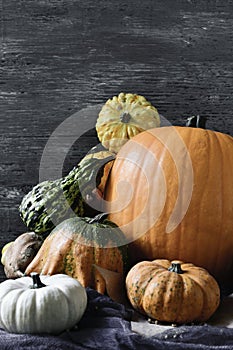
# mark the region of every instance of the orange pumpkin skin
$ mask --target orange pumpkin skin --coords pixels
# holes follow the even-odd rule
[[[189,263],[184,263],[180,261],[176,262],[171,262],[165,259],[151,261],[142,261],[131,268],[126,277],[126,288],[128,297],[133,307],[141,313],[159,321],[175,323],[179,323],[202,322],[206,321],[211,317],[218,307],[220,302],[220,292],[219,287],[216,281],[206,270]],[[180,265],[182,273],[167,270]]]
[[[232,279],[233,265],[233,137],[221,133],[197,128],[179,127],[169,126],[148,130],[134,137],[124,145],[116,157],[105,191],[105,197],[109,214],[109,219],[117,224],[125,234],[129,242],[129,254],[133,263],[146,259],[164,258],[169,260],[178,259],[191,262],[206,269],[221,283]]]

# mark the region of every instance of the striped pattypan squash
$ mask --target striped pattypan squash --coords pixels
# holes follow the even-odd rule
[[[156,108],[142,96],[140,95],[129,93],[121,93],[117,96],[115,96],[104,104],[97,119],[96,126],[97,135],[102,145],[111,151],[117,153],[124,144],[132,137],[145,130],[160,126],[160,117]]]
[[[37,334],[42,333],[57,334],[75,326],[79,321],[85,312],[87,304],[87,296],[85,288],[75,279],[63,274],[59,274],[52,276],[40,276],[36,273],[32,273],[31,278],[30,276],[22,277],[14,280],[10,279],[3,281],[0,285],[0,327],[11,333],[32,333]]]

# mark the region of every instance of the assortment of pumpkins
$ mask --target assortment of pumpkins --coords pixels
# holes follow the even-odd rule
[[[132,307],[141,313],[156,320],[174,323],[202,322],[208,320],[218,307],[220,302],[219,284],[233,278],[233,138],[229,135],[200,128],[200,118],[189,118],[189,127],[161,126],[160,116],[156,108],[141,95],[126,93],[119,93],[103,105],[96,122],[97,136],[102,144],[101,149],[93,148],[66,177],[53,181],[44,181],[33,188],[23,199],[19,208],[21,217],[30,232],[21,235],[13,242],[7,243],[2,250],[2,263],[8,279],[0,284],[0,326],[9,332],[24,333],[58,333],[75,325],[84,314],[87,303],[85,287],[89,286],[101,293],[106,293],[115,300],[120,301],[124,290]],[[17,304],[17,313],[13,311],[13,303]]]

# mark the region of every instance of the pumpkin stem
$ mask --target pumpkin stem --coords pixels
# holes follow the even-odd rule
[[[98,214],[88,222],[91,224],[94,223],[102,222],[102,220],[104,220],[108,215],[108,213],[101,213],[99,214]]]
[[[170,268],[169,266],[168,271],[175,272],[179,274],[185,273],[184,272],[181,268],[181,264],[178,262],[172,262]]]
[[[130,121],[131,117],[130,113],[126,112],[123,112],[120,116],[120,121],[123,123],[128,123]]]
[[[187,127],[201,128],[205,129],[206,127],[206,117],[201,116],[197,115],[198,116],[192,116],[187,119],[186,124]]]
[[[38,273],[34,272],[33,272],[29,275],[32,277],[33,283],[31,287],[29,288],[36,289],[41,288],[47,286],[41,282],[40,278]]]

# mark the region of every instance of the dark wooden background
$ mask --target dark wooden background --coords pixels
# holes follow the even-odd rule
[[[233,1],[183,0],[98,0],[1,0],[0,114],[1,135],[0,140],[0,248],[26,230],[19,216],[18,206],[22,198],[39,180],[39,166],[43,150],[52,132],[68,117],[81,109],[104,103],[110,97],[122,91],[138,93],[147,97],[172,124],[183,124],[186,117],[197,114],[208,117],[207,127],[233,135],[233,122],[232,118],[233,98]],[[64,166],[64,172],[68,171],[97,141],[95,131],[91,130],[78,139],[67,156]],[[0,279],[5,279],[1,266]]]

